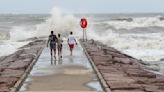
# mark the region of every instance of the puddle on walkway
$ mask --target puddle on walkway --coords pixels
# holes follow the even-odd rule
[[[99,92],[103,92],[102,88],[99,82],[100,81],[95,80],[95,81],[90,82],[85,85],[91,88],[95,91]]]
[[[49,49],[45,48],[42,53],[38,61],[34,66],[32,70],[27,79],[26,79],[19,92],[27,92],[25,91],[29,89],[27,88],[31,85],[30,82],[33,81],[33,77],[41,76],[45,76],[57,74],[63,72],[65,73],[63,74],[77,75],[82,74],[93,73],[93,75],[95,75],[90,64],[87,59],[85,55],[81,55],[84,54],[83,51],[80,51],[80,53],[75,51],[74,54],[75,55],[71,57],[68,55],[63,55],[63,60],[62,64],[52,65],[50,63],[50,58],[46,58],[49,57],[50,57],[49,54]],[[96,79],[92,79],[94,80],[90,80],[92,81],[86,84],[86,86],[90,88],[90,89],[95,91],[96,92],[103,92],[103,91],[98,80]],[[79,66],[84,68],[86,69],[80,70],[81,69],[77,70],[73,69],[67,70],[62,70],[63,67],[68,67],[70,66]],[[68,49],[66,52],[67,53],[69,53]],[[80,50],[82,50],[81,48]]]

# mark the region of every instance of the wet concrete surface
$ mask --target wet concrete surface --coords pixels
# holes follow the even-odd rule
[[[63,52],[62,65],[57,59],[57,64],[55,65],[53,64],[52,66],[51,61],[50,52],[49,48],[45,48],[42,53],[39,59],[26,80],[21,88],[19,92],[38,91],[47,92],[45,91],[60,92],[103,92],[103,91],[98,80],[96,75],[93,70],[80,44],[76,45],[73,54],[73,56],[70,56],[69,48],[65,40],[65,43],[63,45]]]

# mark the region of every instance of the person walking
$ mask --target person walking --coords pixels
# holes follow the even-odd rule
[[[50,51],[51,57],[51,64],[53,64],[53,51],[54,53],[54,57],[55,61],[54,59],[54,64],[56,64],[56,44],[58,39],[57,39],[56,35],[54,35],[53,31],[51,31],[51,36],[50,34],[48,40],[47,44],[47,48],[49,44],[50,48],[51,53]]]
[[[58,46],[58,52],[59,62],[61,62],[62,56],[62,45],[63,41],[60,34],[58,34],[58,43],[57,48]]]
[[[75,42],[77,46],[77,42],[74,35],[73,36],[73,32],[70,32],[70,36],[69,34],[68,39],[67,41],[70,49],[70,56],[72,56],[74,47]]]

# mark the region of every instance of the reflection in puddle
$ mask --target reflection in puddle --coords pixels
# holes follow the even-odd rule
[[[101,92],[103,92],[102,88],[99,82],[100,81],[93,81],[86,84],[88,87],[95,89],[94,90],[94,91]]]

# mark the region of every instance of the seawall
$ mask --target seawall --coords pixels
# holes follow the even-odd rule
[[[125,54],[124,54],[117,50],[111,47],[109,47],[97,41],[91,40],[90,41],[84,42],[81,41],[81,43],[83,47],[86,54],[99,78],[100,81],[103,88],[106,92],[164,92],[164,76],[150,72],[145,66],[140,63],[141,61],[134,58]]]
[[[19,50],[14,53],[7,56],[1,57],[0,58],[0,92],[16,92],[20,87],[24,80],[27,76],[40,55],[42,51],[45,46],[45,42],[47,41],[40,39],[36,39],[34,40],[28,44],[20,48],[19,49]]]

